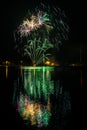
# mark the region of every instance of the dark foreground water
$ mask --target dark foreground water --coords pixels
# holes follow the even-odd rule
[[[77,129],[82,128],[82,130],[85,129],[86,125],[86,111],[87,97],[86,99],[87,91],[87,72],[86,67],[63,67],[65,68],[59,67],[34,67],[12,66],[14,67],[8,66],[0,66],[0,84],[1,106],[0,104],[1,110],[1,125],[3,130],[5,126],[8,129],[13,129],[29,130],[27,129],[33,130],[31,129],[38,130],[46,130],[50,129],[55,130],[66,130]]]

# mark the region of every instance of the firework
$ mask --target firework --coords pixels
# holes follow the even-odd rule
[[[57,39],[57,35],[59,39],[67,39],[67,34],[69,31],[69,26],[67,24],[67,18],[64,13],[64,11],[61,11],[60,8],[57,8],[43,5],[42,3],[40,6],[40,8],[38,7],[35,8],[32,14],[30,11],[29,14],[25,20],[23,20],[23,21],[18,27],[16,31],[20,34],[20,37],[26,36],[26,37],[32,32],[38,29],[38,28],[42,28],[40,27],[44,25],[47,27],[47,31],[48,29],[49,28],[53,29],[53,34],[56,33],[56,36],[55,36]]]
[[[45,26],[49,24],[50,26],[51,23],[50,22],[49,15],[46,13],[42,11],[39,11],[36,15],[36,16],[32,14],[30,18],[28,20],[28,17],[25,21],[24,19],[22,24],[18,26],[18,30],[17,31],[20,35],[20,37],[27,36],[33,31],[38,29],[39,28],[44,24]]]
[[[68,40],[69,27],[67,23],[67,18],[64,12],[59,8],[47,6],[43,5],[45,4],[40,4],[40,8],[39,6],[35,8],[32,12],[30,11],[27,16],[23,21],[18,27],[16,31],[14,32],[14,36],[16,43],[17,43],[16,48],[18,48],[19,52],[21,53],[25,51],[28,55],[31,60],[31,57],[35,52],[35,50],[39,50],[40,54],[42,51],[42,60],[44,57],[45,55],[45,58],[47,53],[43,53],[42,49],[45,44],[44,43],[45,40],[43,39],[48,39],[46,40],[50,42],[47,42],[48,46],[51,45],[51,49],[52,48],[57,51],[58,51],[59,47],[63,42],[64,40]],[[41,42],[41,46],[40,44],[36,45],[34,45],[38,43],[32,42],[32,46],[31,47],[31,42],[27,42],[31,40],[34,41],[36,39],[40,39]],[[44,48],[44,52],[46,52],[45,50],[48,48]],[[35,60],[36,59],[32,59],[34,62]],[[38,60],[39,62],[39,58],[38,56]],[[31,49],[34,48],[33,50]],[[52,50],[51,53],[52,55]],[[34,49],[34,53],[33,51]],[[39,63],[41,63],[40,61]],[[42,61],[43,63],[43,60]]]

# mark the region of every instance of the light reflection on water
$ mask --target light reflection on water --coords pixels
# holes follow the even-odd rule
[[[20,68],[19,75],[17,79],[18,80],[14,80],[14,87],[13,100],[13,104],[16,110],[17,110],[24,121],[24,124],[27,126],[33,126],[41,128],[42,127],[49,127],[54,124],[54,128],[61,130],[62,128],[66,126],[67,122],[67,117],[69,113],[70,115],[71,109],[71,104],[70,95],[69,91],[64,91],[63,88],[62,82],[57,76],[57,80],[54,80],[55,73],[54,72],[54,67],[23,67],[21,66]]]
[[[66,130],[64,129],[70,130],[81,127],[84,129],[86,125],[85,116],[86,118],[87,106],[87,74],[87,67],[38,67],[34,67],[12,66],[7,66],[3,65],[5,66],[0,66],[0,84],[1,108],[0,106],[1,112],[1,126],[3,123],[7,125],[3,125],[2,127],[7,126],[8,129],[13,129],[13,126],[15,129],[32,130],[46,130],[50,129],[55,130]],[[28,86],[32,85],[31,90]],[[42,87],[44,86],[48,86],[46,87]],[[44,85],[43,84],[44,81]]]

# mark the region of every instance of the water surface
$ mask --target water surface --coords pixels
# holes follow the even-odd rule
[[[86,68],[71,67],[38,67],[18,66],[1,66],[0,69],[0,83],[1,89],[2,107],[3,117],[4,117],[2,121],[7,124],[8,128],[23,129],[33,129],[37,130],[42,129],[49,129],[62,130],[75,128],[81,126],[79,125],[83,126],[82,119],[84,120],[83,114],[84,116],[85,114],[86,98]],[[78,119],[79,123],[76,123]]]

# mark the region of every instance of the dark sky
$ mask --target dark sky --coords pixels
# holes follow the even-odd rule
[[[69,20],[69,25],[70,29],[69,36],[69,40],[67,44],[66,44],[64,48],[66,48],[66,53],[68,49],[69,51],[69,47],[74,51],[75,46],[77,49],[80,45],[84,48],[87,48],[87,35],[86,37],[87,31],[87,19],[86,21],[87,14],[86,3],[84,3],[84,0],[80,1],[81,0],[69,0],[71,1],[65,0],[14,0],[10,1],[8,0],[7,2],[3,0],[2,4],[1,5],[1,21],[0,19],[1,25],[1,37],[0,57],[3,58],[12,58],[12,57],[14,54],[14,45],[13,32],[23,19],[27,12],[29,8],[33,8],[37,5],[42,1],[46,1],[47,3],[52,5],[53,6],[57,6],[63,10],[64,10]],[[86,49],[85,49],[85,53],[86,51]],[[15,56],[14,56],[15,58],[17,57]],[[67,45],[69,44],[69,46]]]

